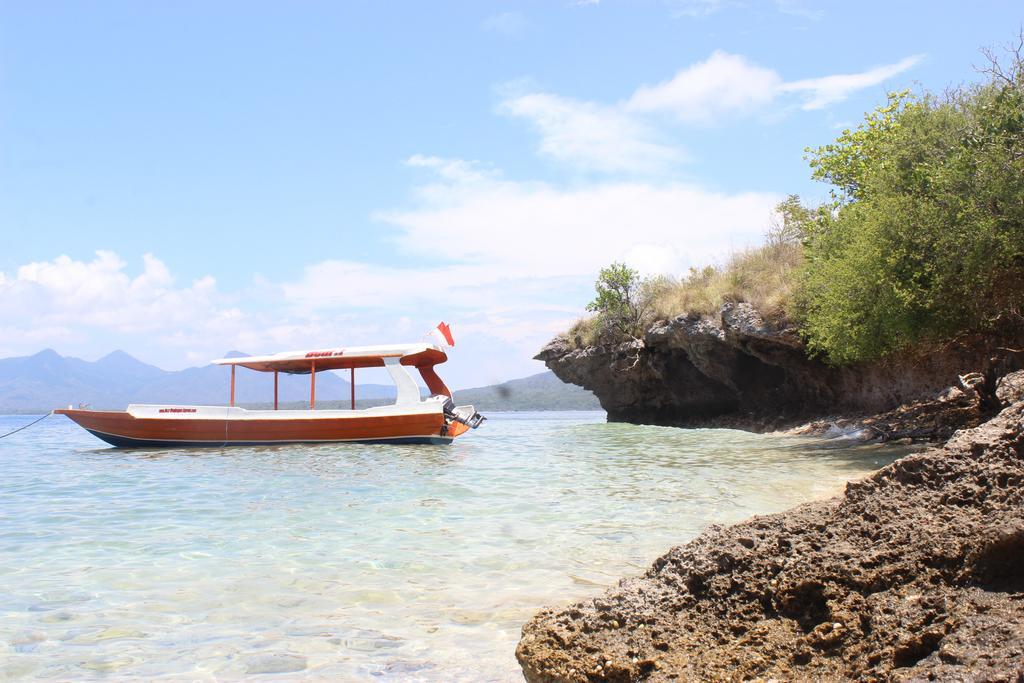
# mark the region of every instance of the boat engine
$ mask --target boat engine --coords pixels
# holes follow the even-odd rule
[[[477,428],[487,419],[470,406],[456,406],[450,397],[445,402],[443,408],[445,417],[449,420],[463,424],[473,429]]]

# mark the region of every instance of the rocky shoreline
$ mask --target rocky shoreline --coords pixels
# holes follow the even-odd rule
[[[915,442],[927,441],[938,442],[947,440],[958,430],[978,426],[1000,409],[1024,397],[1024,371],[1018,370],[1001,376],[991,382],[982,373],[970,373],[958,376],[956,385],[949,387],[934,398],[917,400],[879,414],[830,417],[811,421],[785,431],[790,434],[824,436],[837,434],[855,434],[864,440]]]
[[[1001,383],[1001,411],[979,427],[959,431],[943,446],[905,457],[861,481],[849,483],[842,497],[810,503],[780,514],[758,517],[728,528],[712,527],[686,545],[669,550],[643,576],[625,579],[603,596],[564,608],[544,609],[525,625],[516,654],[528,681],[806,680],[811,679],[1024,681],[1024,403],[1010,381]]]
[[[1024,367],[1024,352],[1019,347],[1024,335],[1020,322],[1007,322],[994,334],[961,338],[929,352],[839,369],[809,356],[797,331],[783,322],[766,321],[750,304],[724,304],[715,319],[685,315],[653,324],[642,338],[618,344],[587,346],[579,339],[556,337],[536,355],[563,381],[594,391],[612,421],[687,427],[721,427],[763,432],[786,430],[804,434],[864,430],[865,437],[892,440],[944,441],[957,430],[979,425],[998,411],[1001,378]]]
[[[526,624],[516,653],[527,681],[812,680],[952,680],[1024,682],[1024,375],[1019,327],[988,336],[960,339],[928,354],[839,369],[809,357],[795,330],[767,322],[748,304],[728,304],[714,321],[687,315],[657,323],[640,339],[616,345],[584,346],[579,339],[556,338],[537,355],[560,379],[593,390],[613,421],[696,427],[723,427],[813,435],[851,435],[866,440],[947,443],[901,459],[864,480],[848,484],[843,495],[728,527],[711,527],[693,541],[669,551],[642,576],[626,579],[600,597],[567,607],[544,609]]]

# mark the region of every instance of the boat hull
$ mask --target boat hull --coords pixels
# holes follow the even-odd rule
[[[178,413],[171,413],[166,417],[138,417],[127,412],[80,410],[67,409],[55,411],[66,416],[103,441],[120,448],[212,447],[344,442],[396,444],[450,444],[454,437],[463,432],[462,425],[447,425],[442,412],[422,412],[402,414],[289,417],[282,411],[272,417],[262,418],[248,414],[241,416],[236,412],[227,417],[191,417]],[[172,408],[176,411],[192,409]]]

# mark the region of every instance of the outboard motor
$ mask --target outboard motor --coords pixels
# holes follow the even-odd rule
[[[471,406],[456,406],[450,397],[443,404],[444,415],[448,420],[460,423],[474,429],[478,428],[486,419]]]

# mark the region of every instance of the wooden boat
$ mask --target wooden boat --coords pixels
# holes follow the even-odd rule
[[[298,443],[359,442],[413,444],[450,444],[454,438],[480,425],[484,419],[472,406],[454,406],[452,394],[433,368],[448,359],[444,349],[431,343],[353,347],[277,353],[273,355],[215,359],[214,364],[230,366],[229,406],[129,405],[125,411],[99,411],[69,408],[53,411],[67,416],[94,435],[116,447],[185,447]],[[355,373],[358,368],[385,367],[396,386],[397,396],[394,404],[357,410],[355,402]],[[270,410],[247,410],[235,405],[235,377],[237,367],[274,374],[274,408]],[[351,388],[351,410],[316,409],[316,374],[325,370],[350,370]],[[310,374],[309,410],[278,410],[278,373]],[[431,394],[422,398],[420,388],[408,369],[416,368]]]

